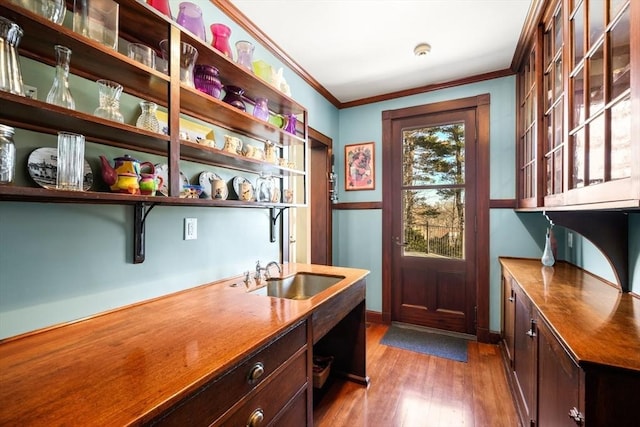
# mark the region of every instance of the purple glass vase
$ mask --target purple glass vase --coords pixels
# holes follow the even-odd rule
[[[267,98],[259,98],[261,97],[255,99],[255,103],[252,115],[257,118],[262,120],[267,121],[269,117],[268,102]]]
[[[194,81],[196,89],[213,97],[219,99],[222,89],[222,85],[218,77],[219,73],[218,69],[214,66],[202,64],[197,64],[194,69]]]
[[[225,87],[225,96],[223,99],[223,101],[243,111],[246,111],[246,106],[242,97],[245,90],[239,87],[229,85]]]
[[[233,60],[233,53],[229,42],[229,38],[231,34],[231,29],[225,25],[219,23],[215,23],[210,26],[213,37],[211,45],[213,47],[232,60]]]
[[[286,117],[286,124],[284,128],[285,131],[292,134],[296,135],[296,131],[297,117],[293,114],[287,114]]]
[[[204,41],[206,41],[206,34],[205,25],[203,19],[202,11],[199,6],[190,2],[182,2],[179,6],[179,12],[176,21],[177,23],[190,31],[195,35]]]

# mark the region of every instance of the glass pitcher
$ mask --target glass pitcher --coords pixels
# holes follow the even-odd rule
[[[21,27],[12,21],[0,16],[0,90],[23,96],[24,96],[24,91],[18,53],[18,45],[23,35],[23,31]]]

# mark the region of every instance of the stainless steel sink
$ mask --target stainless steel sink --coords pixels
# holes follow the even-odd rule
[[[300,300],[307,299],[327,289],[345,278],[344,276],[339,276],[308,273],[298,273],[293,276],[281,279],[269,279],[266,286],[250,292],[255,294],[295,300]]]

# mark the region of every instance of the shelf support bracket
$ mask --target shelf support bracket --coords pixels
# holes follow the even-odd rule
[[[629,292],[630,288],[628,270],[628,213],[621,211],[546,211],[546,215],[556,223],[577,232],[589,240],[602,251],[610,264],[621,288],[622,292]]]
[[[284,210],[289,208],[287,207],[278,208],[274,207],[270,207],[270,242],[274,243],[277,239],[276,232],[276,227],[277,221]],[[278,211],[276,214],[276,209]]]
[[[145,259],[145,223],[147,216],[156,205],[155,203],[150,204],[147,209],[147,204],[143,202],[134,204],[134,246],[133,263],[136,264],[143,263]]]

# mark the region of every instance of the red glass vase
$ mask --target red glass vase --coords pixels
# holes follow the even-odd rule
[[[169,0],[147,0],[147,4],[148,4],[156,9],[171,19],[173,19],[169,3]]]
[[[231,29],[225,25],[219,23],[211,24],[210,28],[213,36],[213,38],[211,45],[213,47],[232,60],[233,60],[233,53],[229,42],[229,38],[231,34]]]

